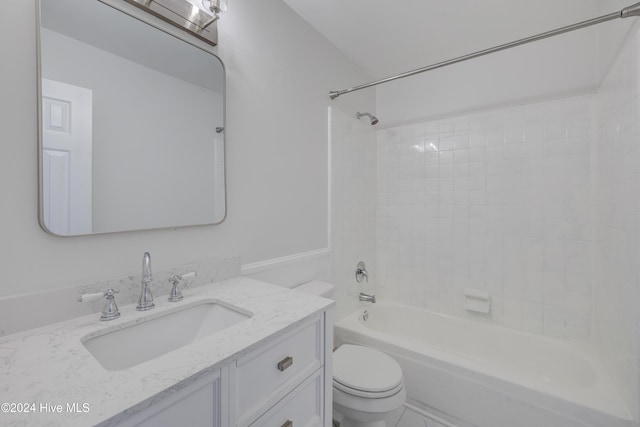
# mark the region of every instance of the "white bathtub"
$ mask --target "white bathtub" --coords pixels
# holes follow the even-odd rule
[[[444,416],[460,424],[487,427],[621,427],[636,426],[602,366],[586,347],[497,326],[474,322],[401,305],[379,303],[367,306],[368,320],[363,320],[364,309],[360,309],[335,324],[336,344],[353,343],[377,348],[393,356],[402,366],[409,403],[423,410]]]

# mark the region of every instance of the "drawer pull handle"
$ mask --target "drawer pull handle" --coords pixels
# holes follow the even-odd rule
[[[293,427],[293,422],[291,420],[287,420],[281,427]]]
[[[278,370],[282,372],[284,371],[291,366],[292,366],[293,362],[293,358],[289,356],[287,356],[287,357],[280,361],[277,365]],[[284,427],[290,427],[286,422],[283,426]],[[289,422],[291,421],[286,421]]]

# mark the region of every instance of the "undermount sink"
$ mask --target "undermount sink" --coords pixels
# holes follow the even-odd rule
[[[125,369],[153,359],[184,346],[223,330],[251,317],[252,314],[212,301],[204,301],[179,310],[175,310],[139,321],[134,321],[128,326],[99,335],[86,337],[82,340],[83,344],[99,363],[107,370],[114,371]]]

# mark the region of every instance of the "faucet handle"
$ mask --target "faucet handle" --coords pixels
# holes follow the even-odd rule
[[[100,292],[96,293],[91,293],[83,294],[77,297],[77,301],[80,302],[91,302],[99,299],[105,296],[105,292]]]
[[[106,302],[101,314],[100,320],[106,321],[107,320],[112,320],[119,317],[120,313],[116,303],[115,304],[114,294],[119,293],[119,289],[111,288],[103,292],[84,294],[77,297],[77,302],[90,302],[106,296]]]
[[[101,314],[100,320],[104,321],[116,319],[116,318],[120,317],[120,313],[114,298],[115,293],[119,293],[119,289],[111,288],[104,292],[104,296],[106,297],[106,301],[105,305]]]
[[[172,288],[168,300],[170,302],[175,302],[179,301],[183,299],[182,291],[178,286],[181,280],[192,277],[196,276],[196,272],[189,272],[191,273],[178,274],[174,273],[169,279],[172,284]]]
[[[170,302],[176,302],[182,300],[183,296],[181,290],[178,286],[182,278],[182,276],[178,274],[173,274],[169,280],[172,284],[172,288],[169,295],[168,300]]]
[[[109,290],[103,292],[91,293],[81,294],[81,295],[77,297],[77,301],[80,302],[91,302],[110,295],[112,296],[116,293],[119,293],[119,289],[107,289]]]

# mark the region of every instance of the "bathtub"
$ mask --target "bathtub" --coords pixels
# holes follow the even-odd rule
[[[439,314],[412,307],[387,303],[378,303],[359,309],[335,324],[336,345],[350,343],[369,346],[383,351],[395,358],[402,366],[409,404],[425,412],[437,415],[461,426],[494,427],[623,427],[636,426],[608,375],[588,347],[501,327]]]

